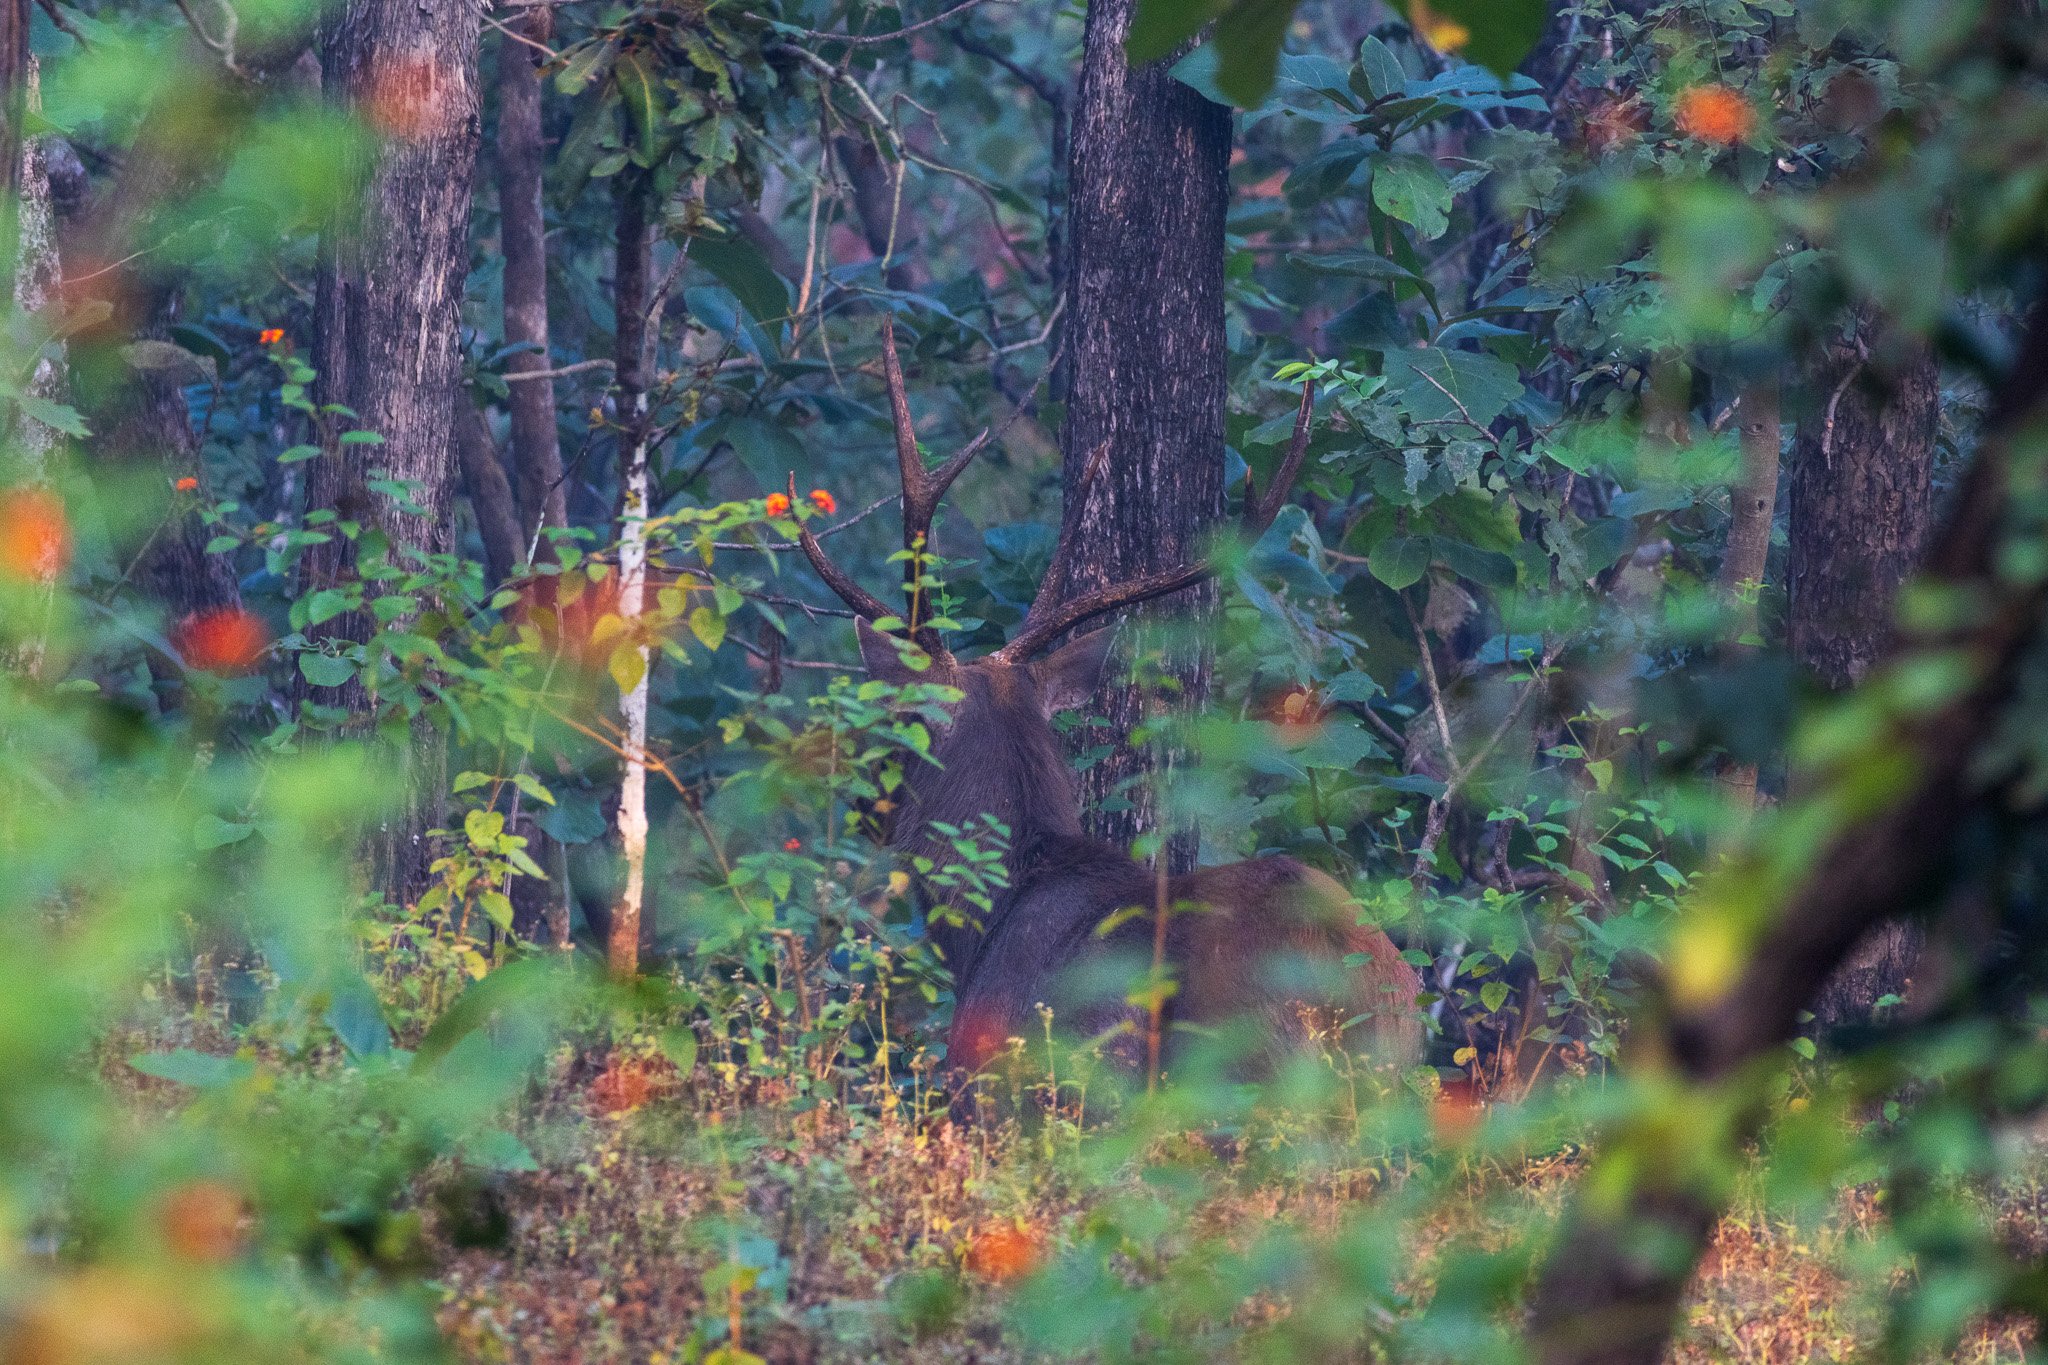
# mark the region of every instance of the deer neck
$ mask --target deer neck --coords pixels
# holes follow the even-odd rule
[[[1009,832],[1005,866],[1012,887],[1046,842],[1080,836],[1079,797],[1064,748],[1031,691],[1009,685],[1004,676],[970,673],[961,680],[964,696],[953,723],[934,746],[935,764],[921,765],[908,779],[910,794],[897,820],[892,846],[930,859],[937,868],[961,861],[949,837],[932,828],[936,824],[981,829],[988,817],[1000,822]]]

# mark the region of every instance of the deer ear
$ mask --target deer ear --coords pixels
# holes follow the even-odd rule
[[[1046,714],[1079,706],[1094,696],[1101,682],[1115,633],[1114,627],[1106,627],[1075,638],[1043,661],[1033,665]]]
[[[856,625],[861,657],[869,676],[899,687],[915,683],[941,683],[947,681],[941,660],[935,660],[922,671],[913,668],[903,660],[906,652],[917,651],[916,647],[876,629],[865,618],[857,618]]]

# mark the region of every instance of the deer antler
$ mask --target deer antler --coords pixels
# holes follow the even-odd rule
[[[936,632],[922,623],[929,617],[921,597],[924,560],[928,552],[932,524],[938,505],[951,485],[988,443],[991,435],[987,429],[936,468],[927,470],[920,455],[891,318],[884,316],[882,337],[883,371],[890,406],[902,492],[903,547],[909,553],[904,572],[905,620],[914,639],[927,651],[940,656],[946,654]],[[894,614],[833,563],[815,536],[806,529],[800,530],[800,546],[820,577],[854,612],[872,621]],[[794,473],[789,484],[792,508],[796,505]]]
[[[1095,450],[1075,491],[1074,513],[1022,626],[1011,640],[988,657],[1013,666],[1027,661],[1066,632],[1098,616],[1159,598],[1192,586],[1213,575],[1213,565],[1199,560],[1062,600],[1070,569],[1071,529],[1078,524],[1080,510],[1107,455],[1107,444]],[[1280,510],[1306,456],[1312,430],[1314,379],[1305,382],[1293,435],[1270,490],[1261,501],[1248,476],[1243,524],[1247,534],[1256,537],[1269,528]]]

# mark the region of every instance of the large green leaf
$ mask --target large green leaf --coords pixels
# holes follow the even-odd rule
[[[1467,421],[1484,429],[1524,392],[1515,367],[1489,355],[1431,347],[1388,350],[1384,358],[1389,387],[1413,420],[1432,423]]]
[[[706,236],[695,237],[690,248],[692,261],[704,267],[728,287],[756,320],[771,327],[790,313],[790,301],[787,283],[773,269],[761,251],[746,239],[736,236]]]
[[[1396,153],[1375,164],[1372,191],[1374,202],[1389,215],[1413,226],[1427,239],[1434,240],[1446,230],[1453,197],[1451,187],[1439,168],[1429,158],[1413,153]]]
[[[1210,41],[1216,52],[1215,89],[1234,104],[1248,108],[1260,104],[1272,90],[1281,47],[1300,0],[1142,0],[1125,44],[1132,62],[1154,61],[1171,55],[1211,22],[1216,24]]]
[[[1446,21],[1464,34],[1453,50],[1458,54],[1505,77],[1515,70],[1540,38],[1548,18],[1549,0],[1426,0],[1427,15],[1418,15],[1416,0],[1393,0],[1394,5],[1414,24],[1430,18],[1438,42],[1446,35]]]

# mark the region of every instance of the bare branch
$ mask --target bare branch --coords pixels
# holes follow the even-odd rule
[[[851,35],[804,29],[795,30],[799,35],[812,41],[827,42],[849,46],[869,46],[895,41],[943,23],[983,3],[1013,3],[1015,0],[963,0],[961,2],[933,17],[884,34],[874,35]],[[787,31],[789,26],[777,25]]]

